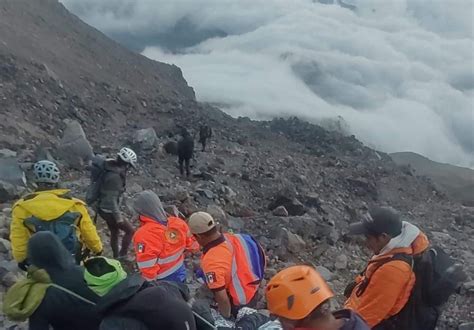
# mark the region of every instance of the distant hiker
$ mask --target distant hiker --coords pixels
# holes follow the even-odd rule
[[[48,232],[40,232],[33,235],[28,242],[28,259],[31,265],[28,269],[28,277],[18,282],[8,290],[4,300],[3,311],[8,318],[14,321],[24,321],[29,319],[29,330],[46,330],[50,329],[59,330],[99,330],[100,317],[96,312],[95,303],[99,298],[87,285],[84,280],[84,269],[76,265],[74,259],[55,234]]]
[[[210,214],[203,212],[195,212],[189,219],[188,224],[196,239],[203,249],[203,254],[201,260],[201,267],[204,274],[204,279],[208,287],[213,293],[220,314],[225,318],[237,315],[239,309],[246,306],[255,308],[258,298],[257,292],[264,273],[265,263],[264,251],[255,239],[248,235],[221,234],[216,227],[216,223]]]
[[[102,244],[95,227],[88,213],[85,203],[78,199],[70,197],[68,189],[58,189],[60,177],[60,172],[56,164],[49,161],[43,160],[34,164],[33,168],[37,187],[35,192],[27,195],[15,203],[13,207],[10,234],[13,255],[22,270],[26,270],[28,262],[26,258],[28,241],[34,232],[49,231],[58,236],[70,254],[80,258],[83,245],[95,254],[102,253]]]
[[[205,124],[200,126],[199,135],[199,141],[202,145],[202,152],[206,152],[205,151],[207,140],[211,138],[212,136],[212,131],[211,127]]]
[[[195,330],[196,326],[192,310],[185,301],[190,297],[186,287],[173,282],[163,281],[154,283],[146,281],[138,274],[127,276],[119,261],[102,257],[88,259],[85,264],[86,270],[84,278],[92,290],[102,297],[97,304],[97,309],[103,319],[100,326],[100,330],[146,330],[156,329]]]
[[[184,127],[181,131],[182,138],[178,142],[178,158],[180,170],[180,174],[184,176],[184,165],[186,169],[186,176],[189,177],[190,175],[190,161],[193,157],[194,149],[194,139]]]
[[[346,290],[345,294],[348,299],[344,306],[358,311],[371,327],[378,330],[398,329],[417,330],[434,330],[441,311],[441,307],[459,288],[467,276],[458,264],[439,247],[428,248],[429,243],[427,237],[414,225],[401,220],[399,215],[394,209],[387,207],[375,207],[370,210],[363,221],[351,225],[350,233],[354,234],[365,235],[367,245],[374,254],[366,268]]]
[[[334,294],[320,274],[314,268],[307,266],[301,265],[286,268],[275,275],[267,284],[266,291],[267,306],[270,313],[277,316],[284,329],[314,329],[337,330],[369,330],[368,325],[363,321],[361,317],[351,310],[341,310],[333,312],[330,309],[329,300],[334,297]]]
[[[104,161],[102,171],[99,175],[99,181],[91,183],[94,189],[94,184],[98,185],[97,191],[98,191],[97,201],[98,207],[98,214],[104,219],[111,234],[110,239],[111,246],[114,258],[121,258],[126,257],[131,243],[134,231],[133,226],[126,220],[122,217],[120,208],[122,200],[122,196],[126,189],[126,176],[131,167],[136,167],[137,160],[137,156],[134,151],[128,148],[124,147],[119,152],[116,159],[112,159]],[[119,250],[119,234],[120,230],[124,232],[121,247]]]
[[[199,246],[193,237],[186,222],[178,217],[167,215],[159,198],[154,192],[147,190],[136,195],[133,206],[139,216],[140,226],[135,233],[133,237],[133,241],[138,267],[143,277],[147,280],[165,280],[181,282],[185,283],[186,277],[186,271],[184,263],[184,255],[185,251],[199,251]]]

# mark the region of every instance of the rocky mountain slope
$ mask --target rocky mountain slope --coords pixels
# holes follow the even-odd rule
[[[474,170],[457,166],[435,162],[418,154],[411,152],[390,153],[391,158],[398,164],[404,166],[409,166],[414,169],[416,174],[430,177],[437,186],[448,194],[451,198],[464,204],[465,205],[474,206]]]
[[[186,216],[196,210],[208,210],[228,229],[252,233],[263,243],[270,260],[267,277],[286,265],[302,262],[312,263],[323,272],[337,293],[339,304],[343,287],[365,265],[368,255],[358,240],[346,236],[347,225],[355,220],[372,204],[391,205],[400,210],[404,217],[420,226],[434,243],[441,245],[461,262],[470,276],[474,276],[474,210],[451,201],[426,178],[415,176],[407,167],[399,167],[389,156],[366,147],[355,138],[328,131],[295,118],[274,120],[270,122],[254,122],[246,118],[233,119],[214,107],[196,102],[192,91],[176,67],[150,61],[117,45],[67,12],[57,1],[0,0],[0,150],[0,168],[0,236],[0,297],[19,275],[9,251],[8,233],[12,200],[21,193],[22,169],[29,178],[31,164],[39,158],[50,157],[58,161],[64,174],[65,185],[80,196],[84,194],[89,179],[83,166],[91,150],[110,154],[126,143],[139,150],[140,167],[129,179],[124,212],[132,217],[130,205],[134,194],[144,189],[154,189],[166,204],[176,206]],[[174,138],[177,126],[185,126],[195,131],[201,121],[210,124],[215,132],[209,152],[196,152],[192,178],[187,180],[178,176],[176,157],[165,152],[163,146]],[[440,323],[440,329],[457,329],[460,324],[474,321],[473,283],[469,281],[447,307]],[[100,234],[107,243],[107,232],[99,220]],[[0,317],[0,328],[16,327]],[[13,183],[5,181],[13,176],[18,179]],[[2,174],[8,167],[10,175]]]

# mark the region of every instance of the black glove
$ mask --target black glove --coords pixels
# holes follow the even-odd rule
[[[18,266],[21,270],[26,271],[27,271],[27,270],[29,266],[29,264],[26,259],[22,261],[23,262],[18,263]]]

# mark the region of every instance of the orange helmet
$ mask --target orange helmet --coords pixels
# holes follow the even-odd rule
[[[268,308],[272,314],[292,320],[299,320],[303,319],[311,313],[316,308],[334,295],[332,291],[318,272],[314,268],[307,266],[302,265],[289,267],[281,271],[272,278],[269,282],[266,289],[266,296]]]

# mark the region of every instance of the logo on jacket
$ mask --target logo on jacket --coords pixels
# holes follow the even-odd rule
[[[145,249],[145,244],[143,243],[138,243],[137,245],[137,249],[138,253],[143,253]]]
[[[166,240],[170,243],[174,244],[178,242],[179,240],[179,233],[177,230],[171,229],[167,229],[165,233]]]
[[[210,272],[205,274],[207,284],[211,284],[217,281],[215,272]]]

